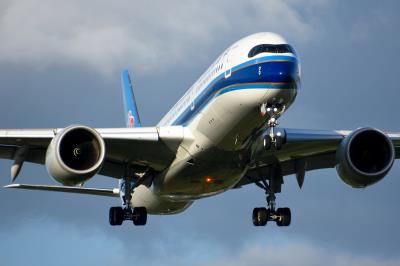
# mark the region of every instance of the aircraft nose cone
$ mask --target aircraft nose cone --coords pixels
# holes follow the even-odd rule
[[[284,83],[296,82],[298,75],[298,66],[296,62],[290,61],[275,61],[271,62],[267,62],[267,64],[265,64],[266,82],[286,82]]]

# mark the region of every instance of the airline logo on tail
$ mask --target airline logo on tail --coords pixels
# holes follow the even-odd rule
[[[127,127],[129,128],[133,128],[135,125],[135,119],[133,115],[131,110],[129,110],[128,113],[127,117],[128,117],[127,123]]]

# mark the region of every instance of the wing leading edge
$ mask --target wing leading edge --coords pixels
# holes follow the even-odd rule
[[[99,174],[116,178],[122,178],[126,165],[146,167],[149,167],[157,171],[161,171],[170,164],[175,157],[177,149],[184,138],[192,138],[191,134],[184,128],[180,126],[173,126],[169,127],[152,127],[130,128],[103,128],[95,129],[104,140],[106,147],[106,157],[102,168]],[[45,164],[46,151],[50,143],[55,136],[60,133],[63,129],[7,129],[5,130],[0,130],[0,158],[14,160],[14,165],[17,161],[19,150],[28,148],[24,161],[40,164]]]
[[[254,157],[256,159],[240,182],[235,186],[238,187],[258,181],[263,176],[268,176],[274,166],[279,162],[282,176],[296,174],[300,188],[304,180],[304,176],[305,172],[319,169],[334,168],[336,165],[336,152],[338,147],[344,138],[349,135],[352,131],[346,130],[318,130],[296,129],[283,129],[285,136],[286,142],[281,151],[264,151],[261,140],[256,145]],[[395,155],[396,159],[400,158],[400,132],[387,132],[386,135],[392,140],[395,150]]]
[[[88,188],[68,186],[59,186],[43,185],[21,184],[12,184],[4,186],[4,188],[9,188],[22,189],[33,190],[48,191],[59,192],[74,193],[90,195],[103,196],[115,197],[119,197],[119,190],[118,188],[110,189]]]

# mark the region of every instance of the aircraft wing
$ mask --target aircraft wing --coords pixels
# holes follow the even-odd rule
[[[106,147],[106,152],[104,164],[99,174],[116,178],[122,178],[126,163],[136,167],[148,167],[160,171],[169,165],[175,157],[177,149],[184,137],[184,128],[180,126],[172,126],[170,127],[153,127],[131,128],[115,128],[95,129],[103,139]],[[14,160],[21,151],[27,153],[24,157],[24,161],[41,164],[45,164],[46,151],[50,143],[55,136],[60,133],[63,129],[8,129],[6,130],[0,130],[0,158]]]
[[[260,146],[254,150],[257,152],[253,155],[255,159],[255,163],[251,166],[246,174],[236,186],[236,188],[259,180],[263,176],[268,176],[270,172],[276,163],[280,164],[281,171],[283,176],[295,174],[299,183],[300,188],[304,180],[304,176],[307,171],[328,168],[334,168],[336,165],[336,151],[343,139],[353,131],[335,130],[315,130],[293,129],[283,129],[286,141],[281,150],[277,151],[276,150],[266,151],[262,148],[261,142],[256,145]],[[396,158],[400,158],[400,133],[390,132],[386,132],[387,136],[391,139],[394,145]]]
[[[9,185],[4,186],[4,188],[8,188],[23,189],[32,190],[51,191],[56,192],[75,193],[89,195],[103,196],[114,197],[119,197],[120,193],[119,188],[109,189],[89,188],[69,186],[64,186],[44,185],[22,184],[11,184]]]

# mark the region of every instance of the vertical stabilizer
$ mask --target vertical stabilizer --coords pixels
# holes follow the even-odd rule
[[[139,115],[135,99],[132,85],[128,70],[124,70],[122,73],[121,77],[123,93],[125,116],[126,126],[129,128],[137,127],[141,127],[141,124]]]

